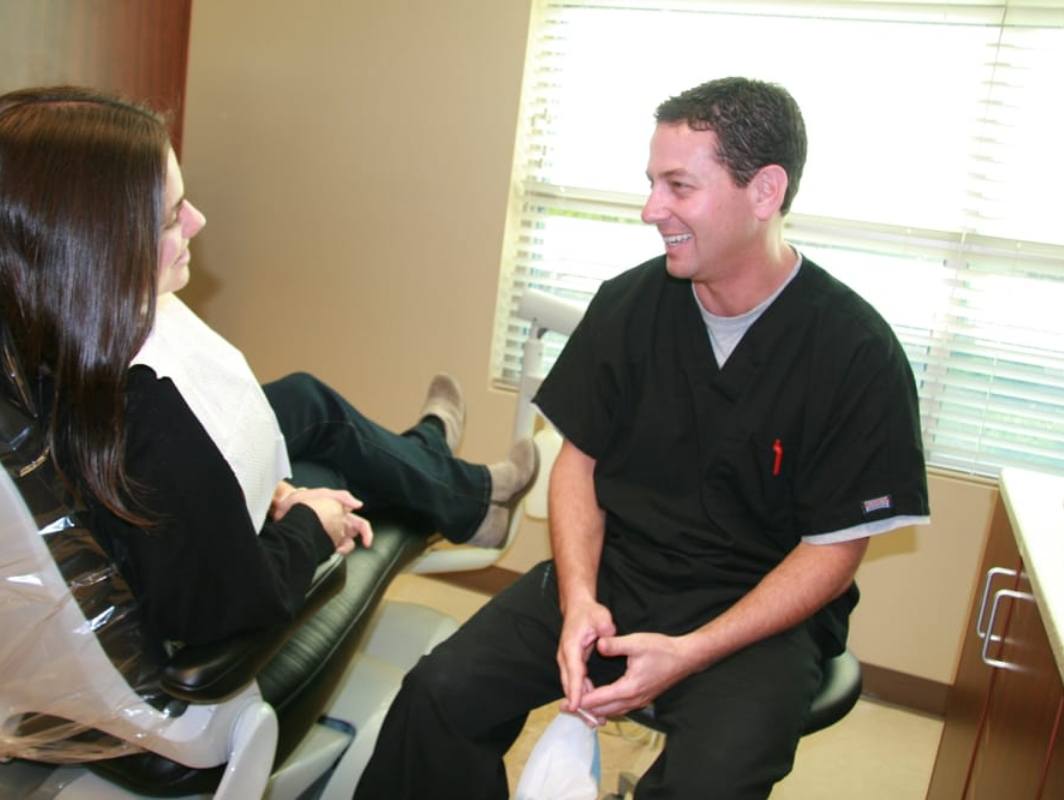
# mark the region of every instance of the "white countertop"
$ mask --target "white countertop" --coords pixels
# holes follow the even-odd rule
[[[1013,468],[1005,468],[1001,475],[1001,491],[1013,528],[1014,533],[1062,679],[1064,681],[1064,477],[1050,475]]]

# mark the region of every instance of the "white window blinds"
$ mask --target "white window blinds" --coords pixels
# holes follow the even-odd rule
[[[524,326],[514,313],[519,295],[529,286],[586,302],[601,281],[663,251],[656,231],[638,220],[647,185],[644,173],[654,108],[667,97],[716,76],[744,75],[785,85],[803,109],[810,141],[809,159],[786,231],[789,240],[872,302],[893,325],[910,358],[920,391],[926,451],[931,464],[984,475],[1013,464],[1064,473],[1064,235],[1059,194],[1064,183],[1064,112],[1060,111],[1064,58],[1064,3],[667,2],[535,0],[493,349],[493,375],[500,385],[515,381]]]

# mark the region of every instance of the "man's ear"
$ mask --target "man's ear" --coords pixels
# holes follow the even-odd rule
[[[786,171],[779,165],[771,164],[763,167],[754,175],[747,187],[750,192],[751,201],[755,215],[758,219],[767,220],[780,211],[789,182]]]

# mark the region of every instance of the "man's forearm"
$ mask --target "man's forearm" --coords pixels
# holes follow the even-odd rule
[[[867,538],[824,545],[801,543],[751,591],[727,611],[702,627],[683,637],[684,660],[689,673],[703,669],[744,647],[793,627],[807,619],[849,587],[859,564],[867,548]]]
[[[596,501],[593,478],[595,461],[567,441],[563,445],[552,471],[550,485],[550,535],[553,554],[558,577],[559,599],[563,614],[571,601],[595,600],[595,589],[604,536],[604,515]]]

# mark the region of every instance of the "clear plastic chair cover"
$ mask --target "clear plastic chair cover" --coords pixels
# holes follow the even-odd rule
[[[159,666],[141,632],[136,602],[120,572],[86,526],[87,516],[53,466],[36,406],[6,340],[0,343],[0,461],[10,481],[0,512],[0,673],[0,758],[17,757],[56,763],[84,762],[139,752],[136,744],[105,734],[107,715],[142,713],[144,703],[161,710],[168,701],[158,687]],[[106,681],[119,682],[114,675],[100,679],[87,673],[86,665],[105,663],[84,658],[86,649],[101,650],[128,686],[110,694],[120,706],[104,710],[99,697],[107,697]],[[180,707],[170,706],[168,713],[180,713]],[[29,540],[35,534],[44,548]]]

